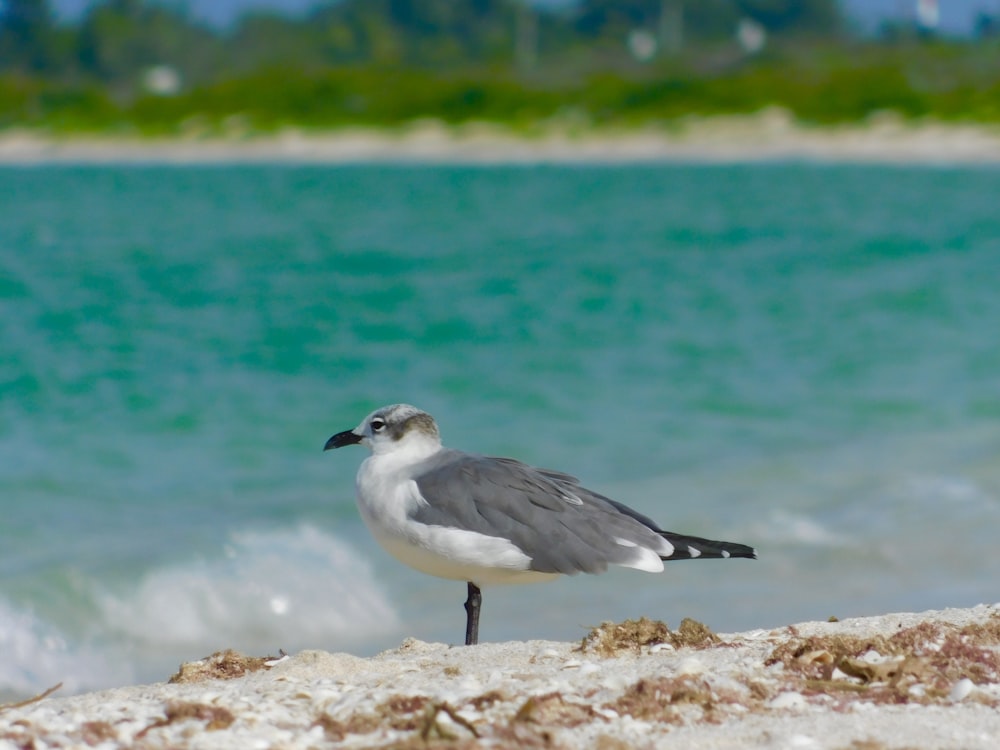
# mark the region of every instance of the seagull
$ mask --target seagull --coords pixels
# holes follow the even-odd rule
[[[362,519],[380,545],[398,560],[426,574],[467,583],[465,645],[477,645],[482,585],[536,582],[579,573],[601,574],[611,564],[653,573],[662,572],[664,561],[709,558],[756,558],[756,551],[750,546],[664,531],[654,521],[621,503],[583,487],[575,477],[556,471],[533,467],[516,460],[468,453],[443,447],[436,422],[431,415],[409,404],[394,404],[374,410],[357,427],[332,435],[323,451],[361,443],[372,452],[361,464],[356,479],[357,503]]]

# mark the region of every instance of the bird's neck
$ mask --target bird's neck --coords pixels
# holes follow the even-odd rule
[[[439,438],[423,433],[409,433],[400,440],[392,444],[373,451],[372,460],[384,468],[395,466],[403,466],[424,460],[441,450],[442,446]]]

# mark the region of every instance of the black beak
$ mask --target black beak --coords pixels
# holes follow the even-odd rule
[[[324,447],[324,451],[343,447],[349,445],[357,444],[361,442],[362,436],[357,434],[351,430],[338,433],[329,438]]]

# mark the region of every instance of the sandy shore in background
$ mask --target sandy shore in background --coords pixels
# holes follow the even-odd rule
[[[407,640],[400,648],[367,659],[312,650],[276,660],[241,660],[232,654],[185,667],[182,682],[125,688],[66,698],[46,698],[21,707],[0,707],[0,747],[203,748],[424,747],[589,747],[610,750],[628,747],[715,748],[955,748],[995,750],[1000,726],[1000,604],[966,609],[890,615],[717,636],[690,620],[673,632],[650,620],[603,627],[580,644],[533,641],[488,644],[467,648]]]
[[[769,110],[747,117],[690,118],[665,128],[646,128],[624,131],[541,127],[533,134],[517,134],[489,124],[471,124],[451,129],[431,120],[397,130],[349,129],[320,133],[290,130],[262,138],[234,132],[230,137],[193,136],[166,140],[101,137],[53,138],[34,131],[0,130],[0,164],[89,163],[229,163],[252,162],[306,163],[396,162],[469,163],[635,163],[665,161],[721,162],[774,160],[938,164],[1000,164],[1000,127],[927,123],[911,124],[887,114],[860,125],[823,128],[801,127],[783,110]]]

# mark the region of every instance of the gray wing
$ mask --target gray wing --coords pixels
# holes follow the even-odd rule
[[[439,453],[421,473],[413,477],[427,503],[411,512],[412,519],[424,524],[459,528],[509,540],[531,558],[531,569],[539,572],[569,574],[603,572],[609,564],[627,564],[637,552],[617,540],[623,540],[654,551],[664,546],[655,524],[651,520],[620,504],[582,487],[574,477],[558,472],[534,468],[515,460],[466,454],[458,451],[444,450]]]

